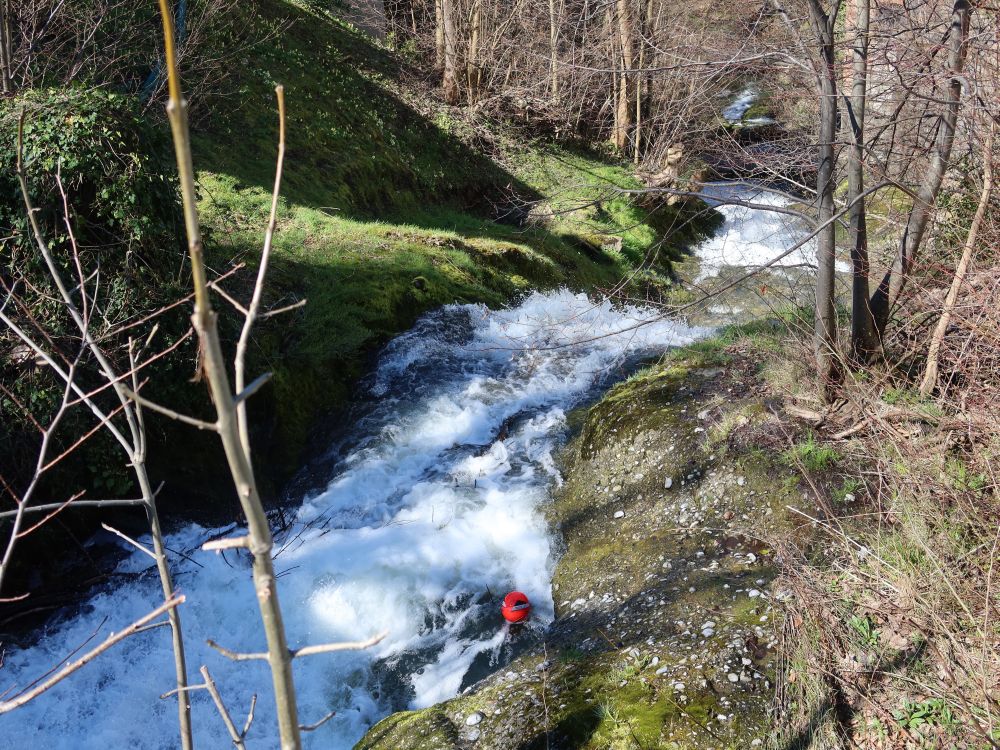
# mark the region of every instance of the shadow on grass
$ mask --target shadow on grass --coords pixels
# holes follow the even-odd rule
[[[273,88],[276,82],[284,85],[287,110],[287,145],[282,194],[288,201],[305,206],[338,210],[344,216],[363,219],[391,211],[417,211],[429,200],[452,199],[460,208],[498,217],[510,195],[530,201],[540,196],[485,156],[466,145],[456,133],[465,126],[445,109],[420,113],[400,96],[399,79],[411,74],[393,56],[368,37],[325,14],[311,11],[285,0],[268,0],[240,10],[254,44],[240,65],[230,72],[240,96],[223,101],[195,136],[196,164],[201,169],[232,176],[240,186],[272,187],[277,137],[277,117]]]

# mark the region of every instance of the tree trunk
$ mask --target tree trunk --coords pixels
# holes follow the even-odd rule
[[[629,0],[616,0],[617,6],[617,26],[620,48],[621,75],[619,82],[613,142],[618,149],[624,149],[627,144],[632,121],[632,92],[635,86],[630,84],[630,72],[633,68],[634,63],[633,54],[633,28],[630,9]]]
[[[868,46],[870,23],[870,0],[857,0],[855,11],[855,38],[853,50],[853,76],[849,110],[850,122],[853,136],[848,161],[848,192],[850,239],[852,267],[852,296],[851,341],[853,357],[860,362],[868,362],[880,345],[869,303],[870,295],[869,276],[870,272],[865,199],[861,197],[864,190],[864,137],[868,65]]]
[[[469,102],[473,103],[478,100],[482,82],[482,70],[479,63],[480,49],[482,42],[482,0],[473,0],[470,22],[470,37],[467,60],[467,81],[469,93]]]
[[[896,303],[911,271],[925,233],[949,163],[956,130],[962,90],[962,77],[967,51],[967,38],[972,10],[968,0],[955,0],[949,37],[949,70],[951,74],[945,109],[939,118],[935,150],[910,212],[893,264],[886,273],[872,297],[870,305],[879,336],[883,336],[892,309]]]
[[[175,148],[194,291],[194,308],[192,322],[199,339],[203,368],[217,416],[216,426],[221,439],[240,504],[247,522],[247,547],[253,558],[252,573],[262,624],[265,634],[279,729],[281,750],[298,750],[302,746],[292,668],[292,655],[287,643],[272,560],[273,538],[247,455],[244,451],[239,432],[237,408],[228,378],[227,366],[222,353],[217,320],[209,295],[198,212],[188,124],[187,103],[182,94],[177,66],[172,19],[166,0],[158,0],[163,21],[169,93],[168,112]]]
[[[440,72],[444,70],[445,58],[445,29],[443,7],[444,0],[434,0],[435,16],[435,60],[436,70]]]
[[[557,14],[557,0],[549,0],[549,19],[550,73],[550,93],[553,100],[557,99],[559,91],[558,61],[558,26],[559,20]]]
[[[931,339],[925,372],[920,388],[921,395],[927,396],[932,392],[938,381],[938,364],[940,348],[954,310],[959,292],[966,276],[978,238],[978,234],[989,205],[994,185],[993,157],[996,123],[992,120],[988,137],[984,149],[984,181],[978,206],[969,230],[962,254],[943,307],[942,313]]]
[[[4,96],[13,94],[12,71],[12,47],[9,0],[0,0],[0,91]]]
[[[186,660],[180,616],[175,607],[168,610],[167,617],[170,625],[175,671],[175,679],[178,690],[178,717],[182,750],[191,750],[193,746],[193,735],[190,710],[190,692],[186,690],[187,684]],[[141,472],[136,464],[136,473],[139,478],[152,539],[158,572],[165,602],[171,600],[176,594],[169,567],[154,495],[143,462]]]
[[[442,13],[443,43],[443,56],[444,60],[443,75],[443,96],[446,103],[453,105],[458,104],[460,97],[460,93],[457,75],[456,33],[454,19],[454,6],[455,0],[440,0]]]
[[[820,59],[817,73],[820,98],[820,122],[817,161],[817,223],[825,227],[818,235],[814,342],[819,380],[823,393],[828,397],[839,380],[840,373],[837,358],[837,323],[834,294],[835,274],[835,223],[833,219],[835,212],[835,147],[838,113],[836,75],[836,52],[834,42],[835,19],[821,8],[818,0],[810,0],[810,17],[819,45]]]

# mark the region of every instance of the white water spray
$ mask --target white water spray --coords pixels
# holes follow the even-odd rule
[[[559,477],[552,456],[566,436],[565,412],[593,396],[637,359],[692,341],[708,331],[656,318],[653,309],[617,308],[564,291],[530,296],[518,307],[497,313],[476,305],[450,306],[426,316],[386,348],[370,384],[370,398],[338,450],[326,489],[303,500],[293,526],[277,538],[276,566],[290,646],[362,638],[387,629],[388,638],[371,651],[322,655],[295,661],[301,721],[311,723],[335,709],[336,717],[305,738],[307,747],[349,749],[373,723],[397,708],[425,706],[456,694],[466,682],[501,664],[531,632],[512,633],[500,624],[499,601],[508,588],[524,590],[535,604],[532,628],[541,629],[553,616],[550,582],[554,560],[541,507]],[[161,627],[125,641],[28,706],[0,718],[0,748],[38,747],[50,750],[177,747],[176,707],[158,696],[173,687],[169,634]],[[261,698],[247,743],[261,748],[278,745],[268,670],[264,662],[232,663],[204,645],[208,637],[240,652],[265,649],[246,559],[202,552],[199,545],[222,530],[192,526],[169,537],[168,546],[189,556],[173,559],[177,588],[188,596],[182,612],[192,683],[201,664],[208,664],[238,724],[255,692]],[[118,567],[128,581],[97,593],[76,613],[51,626],[34,647],[9,652],[0,676],[0,690],[36,678],[94,633],[119,629],[157,605],[159,582],[145,557],[134,553]],[[227,747],[231,743],[208,697],[200,691],[191,695],[198,746]]]

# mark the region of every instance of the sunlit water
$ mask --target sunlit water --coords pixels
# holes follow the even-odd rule
[[[747,126],[757,126],[774,124],[776,120],[767,116],[762,116],[744,119],[745,115],[760,98],[760,93],[753,87],[742,90],[722,111],[723,117],[730,123],[741,123]]]
[[[330,464],[327,487],[303,499],[290,529],[279,534],[276,563],[290,646],[364,638],[385,629],[389,636],[371,651],[322,655],[295,661],[301,720],[309,724],[335,709],[337,716],[305,739],[310,748],[350,748],[370,725],[397,708],[424,706],[456,694],[469,681],[502,663],[554,615],[550,587],[554,553],[542,511],[549,492],[560,480],[552,455],[567,437],[566,412],[599,392],[641,358],[691,341],[707,331],[664,320],[651,321],[652,310],[614,307],[564,291],[530,296],[514,309],[493,312],[479,305],[450,306],[426,316],[386,348],[367,386],[367,395]],[[177,747],[176,703],[157,696],[173,687],[169,633],[162,628],[131,637],[28,706],[0,718],[0,747],[57,750]],[[172,558],[177,584],[188,599],[181,609],[193,683],[199,666],[207,663],[239,725],[255,692],[261,697],[247,744],[265,749],[278,746],[268,670],[263,662],[232,663],[204,645],[209,637],[235,650],[258,651],[265,648],[246,559],[200,551],[201,543],[224,530],[192,526],[170,537],[169,546],[190,556]],[[147,559],[138,553],[125,558],[119,570],[142,573],[128,583],[99,592],[78,613],[52,625],[33,648],[8,652],[0,677],[0,690],[35,679],[100,628],[100,639],[149,611],[159,600],[159,583]],[[200,747],[230,747],[231,743],[205,692],[193,693],[193,716]],[[529,630],[511,634],[499,618],[499,598],[512,587],[525,591],[535,606]]]
[[[695,251],[699,263],[698,282],[719,275],[724,268],[753,269],[772,263],[773,270],[805,269],[811,275],[816,266],[816,240],[811,238],[793,252],[785,254],[787,250],[806,239],[810,233],[810,227],[805,221],[793,215],[774,210],[793,207],[795,202],[785,195],[770,191],[764,186],[758,187],[735,183],[714,183],[706,186],[702,193],[708,203],[716,208],[724,217],[724,223],[716,233],[698,246]],[[848,271],[850,266],[842,261],[837,261],[837,271]],[[733,201],[756,206],[736,205],[726,201]]]

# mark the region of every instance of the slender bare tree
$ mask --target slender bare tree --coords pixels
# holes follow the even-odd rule
[[[948,35],[948,84],[942,112],[937,119],[937,136],[931,158],[917,191],[891,267],[886,272],[871,298],[870,305],[878,332],[883,335],[891,312],[912,271],[914,263],[921,246],[949,165],[957,127],[963,87],[963,73],[968,50],[968,37],[972,8],[968,0],[956,0],[953,7]]]

